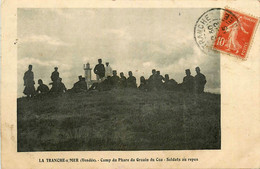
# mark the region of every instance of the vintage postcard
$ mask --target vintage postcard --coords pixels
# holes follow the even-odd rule
[[[17,168],[256,168],[260,167],[259,156],[260,149],[259,112],[260,81],[259,34],[259,1],[247,3],[240,1],[136,1],[34,1],[28,0],[16,2],[7,0],[2,3],[1,115],[2,123],[2,169]]]

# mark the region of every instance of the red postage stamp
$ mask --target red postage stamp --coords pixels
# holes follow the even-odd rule
[[[219,51],[233,55],[234,55],[240,58],[245,59],[249,49],[251,41],[257,26],[259,19],[230,9],[226,9],[226,10],[223,15],[222,20],[220,24],[219,30],[217,33],[216,39],[213,48]]]

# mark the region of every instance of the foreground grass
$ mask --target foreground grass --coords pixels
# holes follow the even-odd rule
[[[202,149],[220,149],[220,95],[207,93],[200,95],[191,95],[179,92],[172,92],[166,91],[144,92],[130,89],[128,90],[115,90],[109,91],[72,94],[67,94],[57,97],[46,97],[29,99],[23,98],[18,99],[17,113],[18,119],[18,151],[63,151],[120,150],[169,150]]]

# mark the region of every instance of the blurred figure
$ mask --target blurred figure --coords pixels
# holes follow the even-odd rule
[[[125,88],[127,86],[127,82],[126,77],[125,77],[123,72],[121,72],[120,75],[120,86],[121,88]]]
[[[98,64],[95,66],[94,71],[95,75],[96,73],[96,77],[98,81],[103,81],[105,76],[105,68],[103,64],[102,63],[102,59],[98,59]]]
[[[147,85],[146,80],[143,75],[142,77],[141,75],[140,80],[140,84],[138,88],[139,89],[145,91],[149,90],[148,89]]]
[[[45,94],[49,92],[49,87],[46,85],[42,83],[44,82],[40,79],[39,78],[38,83],[39,85],[36,91],[37,94],[41,93],[39,94]]]
[[[111,83],[114,88],[117,88],[119,85],[120,78],[117,76],[117,71],[115,70],[113,70],[113,76],[109,79],[111,79]]]
[[[58,94],[66,92],[67,90],[65,86],[62,82],[62,78],[59,78],[57,81],[56,85],[53,85],[52,83],[52,88],[50,89],[50,93]]]
[[[132,71],[130,71],[128,72],[129,78],[128,76],[126,83],[127,81],[127,87],[132,88],[137,88],[136,82],[136,78],[133,76]]]
[[[156,80],[156,70],[154,69],[152,70],[152,74],[148,79],[148,88],[149,90],[153,90],[156,89],[156,84],[155,86]]]
[[[109,62],[106,62],[105,72],[105,76],[107,79],[107,76],[112,76],[112,72],[113,74],[112,70],[111,65],[110,67]]]
[[[170,79],[168,74],[165,74],[164,81],[163,85],[166,90],[177,90],[178,86],[178,84],[174,79]]]
[[[59,78],[57,81],[57,93],[65,93],[67,90],[63,82],[62,83],[62,78]]]
[[[201,72],[200,74],[200,68],[198,67],[196,67],[195,70],[197,74],[196,75],[194,78],[195,90],[195,92],[199,94],[204,93],[204,88],[207,81],[206,80],[205,74],[204,76]]]
[[[85,78],[84,78],[80,75],[79,77],[78,75],[79,81],[74,84],[72,90],[72,91],[77,92],[87,91],[87,84],[85,80]]]
[[[157,89],[161,89],[163,86],[163,82],[164,78],[161,74],[160,76],[160,71],[156,71],[155,78],[155,86]]]
[[[23,92],[27,97],[33,97],[35,93],[35,89],[34,84],[35,84],[34,79],[34,73],[32,71],[32,65],[29,65],[28,68],[28,72],[27,70],[24,74],[23,81],[24,79],[24,84],[25,88]]]
[[[194,78],[191,74],[190,69],[186,69],[185,71],[186,75],[183,79],[182,87],[185,92],[193,93],[194,91]]]
[[[52,82],[56,83],[55,82],[59,79],[59,76],[58,67],[55,67],[54,70],[54,72],[52,72],[51,77]]]

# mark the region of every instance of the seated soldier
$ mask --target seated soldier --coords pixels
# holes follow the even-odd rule
[[[141,75],[140,80],[140,84],[138,88],[139,89],[145,91],[149,90],[148,89],[147,85],[146,80],[143,75],[142,77]]]
[[[72,90],[72,91],[77,92],[87,91],[87,84],[85,80],[86,79],[81,76],[77,77],[79,78],[79,81],[74,84]]]
[[[178,83],[173,79],[169,79],[169,75],[167,74],[165,74],[164,82],[163,87],[164,85],[164,89],[169,90],[176,90],[178,87]]]
[[[107,78],[102,82],[98,84],[97,89],[97,90],[102,91],[104,91],[111,90],[113,86],[112,85],[111,76],[107,76]]]
[[[38,83],[39,85],[36,91],[36,94],[45,94],[49,92],[49,87],[46,85],[42,83],[44,82],[40,79],[39,78]]]
[[[91,87],[90,87],[88,91],[96,90],[100,91],[104,91],[109,90],[112,88],[111,80],[111,76],[107,76],[107,78],[103,81],[99,83],[100,82],[97,82],[93,83]]]
[[[125,77],[123,72],[121,72],[120,75],[120,79],[119,84],[121,88],[125,88],[127,85],[126,81],[126,77]]]
[[[163,82],[164,78],[161,74],[160,76],[160,71],[158,71],[156,72],[155,81],[155,86],[157,89],[161,89],[163,86]]]
[[[126,83],[127,81],[127,87],[132,88],[137,88],[136,79],[133,75],[131,70],[130,72],[129,70],[128,75],[129,73],[129,78],[128,76]]]
[[[113,76],[110,78],[112,86],[115,88],[117,88],[119,85],[119,81],[120,79],[117,75],[117,71],[115,70],[113,70]]]
[[[62,83],[62,78],[59,78],[57,81],[57,91],[55,92],[60,93],[65,93],[67,90],[63,82]]]

